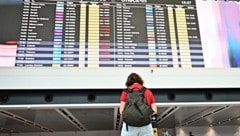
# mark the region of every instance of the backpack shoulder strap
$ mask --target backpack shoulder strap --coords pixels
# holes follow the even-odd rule
[[[126,92],[128,95],[128,93],[132,93],[133,91],[129,88],[127,88],[122,91]]]
[[[143,86],[142,86],[140,90],[139,91],[144,94],[147,88]]]

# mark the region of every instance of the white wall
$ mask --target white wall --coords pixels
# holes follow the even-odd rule
[[[139,73],[142,77],[145,83],[144,85],[150,88],[240,88],[240,72],[239,68],[174,68],[74,68],[70,67],[62,68],[48,68],[50,67],[43,68],[29,67],[25,68],[20,67],[18,68],[0,68],[0,89],[67,89],[106,89],[104,88],[113,89],[120,89],[125,87],[125,83],[128,75],[133,72]]]

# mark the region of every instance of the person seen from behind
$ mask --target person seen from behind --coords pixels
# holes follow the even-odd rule
[[[163,136],[170,136],[170,135],[167,130],[166,128],[162,128],[162,130],[161,128]]]
[[[153,128],[151,122],[148,125],[140,127],[136,127],[127,125],[126,124],[123,120],[123,123],[121,131],[121,136],[153,136]],[[127,88],[129,88],[134,91],[139,91],[143,86],[144,82],[140,76],[136,73],[131,73],[127,78],[126,82],[125,84]],[[156,115],[157,113],[157,107],[155,102],[155,98],[153,94],[150,89],[146,89],[144,93],[144,96],[147,103],[151,108],[152,110],[152,115]],[[120,97],[120,104],[119,111],[122,116],[126,103],[127,99],[127,92],[123,91]]]
[[[194,136],[190,130],[189,135],[190,136]]]

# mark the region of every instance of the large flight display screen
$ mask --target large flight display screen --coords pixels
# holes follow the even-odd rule
[[[240,2],[230,1],[187,0],[98,0],[94,1],[86,0],[69,0],[65,1],[43,0],[3,0],[0,4],[0,67],[106,67],[131,67],[192,68],[196,67],[205,68],[225,68],[240,67]]]

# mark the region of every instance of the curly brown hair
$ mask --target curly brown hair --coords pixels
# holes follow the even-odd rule
[[[139,83],[139,84],[143,85],[144,82],[143,81],[141,77],[136,73],[131,73],[128,77],[126,83],[124,84],[128,87],[135,83]]]

